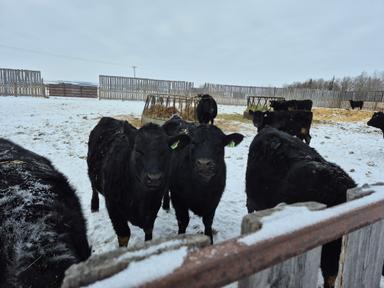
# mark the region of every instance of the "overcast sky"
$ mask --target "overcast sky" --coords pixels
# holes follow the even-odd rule
[[[137,77],[193,81],[198,85],[205,82],[231,84],[265,86],[270,85],[277,86],[294,81],[321,77],[326,78],[358,75],[363,71],[370,73],[384,70],[384,0],[312,1],[307,0],[219,1],[200,0],[188,1],[166,0],[138,1],[120,0],[116,1],[80,0],[0,0],[0,67],[40,70],[46,80],[72,80],[98,82],[98,74],[132,76],[132,65],[137,65]]]

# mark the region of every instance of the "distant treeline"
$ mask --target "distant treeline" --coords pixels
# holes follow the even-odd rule
[[[371,91],[384,91],[384,72],[376,72],[370,75],[364,72],[359,75],[355,77],[351,77],[347,76],[342,78],[337,78],[333,77],[329,80],[319,79],[310,79],[303,82],[295,82],[285,86],[292,88],[301,88],[318,89],[340,91],[356,91],[360,92]]]

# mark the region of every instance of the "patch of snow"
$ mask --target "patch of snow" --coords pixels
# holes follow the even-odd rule
[[[171,273],[182,265],[186,256],[187,256],[188,251],[187,247],[182,247],[178,249],[164,252],[158,255],[153,255],[141,261],[133,262],[124,270],[116,274],[111,277],[97,282],[86,287],[99,288],[105,287],[112,288],[136,287],[142,285],[146,282],[154,280],[165,276]]]

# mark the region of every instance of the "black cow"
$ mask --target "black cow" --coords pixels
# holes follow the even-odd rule
[[[180,117],[179,115],[175,114],[162,125],[162,127],[165,131],[168,136],[176,136],[176,135],[184,133],[184,134],[188,134],[188,131],[194,127],[196,127],[194,123],[187,122]]]
[[[289,134],[270,127],[260,131],[251,144],[249,150],[246,177],[247,208],[249,213],[260,210],[271,208],[282,202],[289,203],[312,201],[323,203],[329,207],[346,202],[346,190],[356,186],[355,182],[337,165],[326,161],[315,150]],[[339,254],[341,249],[341,239],[328,243],[323,248],[321,262],[321,266],[325,282],[325,287],[333,287],[330,284],[332,277],[337,275]]]
[[[352,110],[356,108],[359,108],[360,111],[363,107],[364,101],[359,101],[349,100]]]
[[[267,112],[256,111],[254,112],[250,110],[248,114],[253,115],[253,122],[254,126],[258,128],[258,132],[265,127],[270,126],[280,130],[286,132],[303,140],[309,145],[311,140],[310,132],[311,122],[312,124],[313,113],[309,111],[265,111]]]
[[[92,211],[98,211],[98,193],[104,195],[109,215],[114,229],[118,238],[119,246],[127,246],[130,236],[130,231],[127,221],[143,229],[145,233],[145,240],[151,240],[154,222],[161,204],[162,198],[168,186],[170,160],[172,148],[180,148],[188,144],[190,140],[188,135],[167,136],[164,130],[156,124],[149,123],[139,129],[135,128],[127,122],[104,117],[99,122],[90,134],[88,146],[89,146],[87,161],[89,177],[91,181],[93,192],[91,206]]]
[[[368,126],[370,126],[381,129],[383,133],[383,137],[384,135],[384,113],[382,112],[375,112],[372,116],[372,117],[367,123]]]
[[[60,287],[66,269],[73,264],[86,260],[91,255],[86,235],[86,225],[79,201],[74,190],[69,184],[65,176],[56,170],[50,161],[7,140],[0,138],[0,287]]]
[[[196,108],[197,117],[200,124],[208,124],[210,121],[212,125],[213,123],[214,125],[214,119],[217,115],[217,104],[213,97],[207,94],[199,95],[200,99]]]
[[[288,101],[282,100],[272,100],[271,102],[270,100],[270,105],[273,109],[275,111],[291,111],[300,110],[311,111],[312,107],[312,100],[286,100]]]
[[[180,234],[185,232],[189,222],[189,210],[202,217],[205,228],[205,234],[211,237],[211,243],[213,243],[212,230],[212,224],[215,212],[224,190],[226,181],[226,166],[224,160],[224,147],[228,145],[231,146],[236,146],[242,141],[243,135],[236,133],[225,135],[220,129],[213,125],[202,124],[189,132],[192,140],[190,145],[174,153],[174,157],[172,165],[172,174],[170,182],[171,200],[175,210]]]

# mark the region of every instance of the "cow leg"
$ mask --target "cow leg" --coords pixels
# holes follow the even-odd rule
[[[338,271],[339,260],[341,249],[341,238],[331,242],[324,245],[322,250],[321,257],[321,265],[322,272],[324,279],[324,288],[331,288],[335,287],[335,282]]]
[[[248,213],[251,213],[257,209],[255,208],[256,206],[252,199],[251,200],[248,196],[247,199],[246,205]]]
[[[125,247],[129,244],[128,243],[130,236],[130,229],[125,218],[119,211],[118,206],[117,208],[115,204],[110,201],[106,200],[106,204],[109,216],[113,226],[118,238],[118,242],[120,247]]]
[[[145,241],[153,240],[152,239],[153,227],[149,227],[151,228],[144,229],[145,237]]]
[[[309,145],[311,140],[311,136],[308,134],[304,136],[304,139],[307,145],[308,144]]]
[[[93,183],[91,183],[92,188],[92,192],[91,207],[91,212],[98,212],[99,210],[99,194]]]
[[[214,211],[213,213],[203,216],[203,222],[205,227],[205,231],[204,234],[210,237],[211,244],[213,244],[212,226],[214,215]]]
[[[167,211],[171,210],[170,209],[170,198],[169,191],[165,191],[167,192],[165,193],[163,199],[162,208]]]
[[[174,204],[174,206],[178,223],[178,225],[179,231],[178,229],[178,234],[184,234],[189,223],[190,218],[189,215],[188,208],[178,206],[177,208]]]

